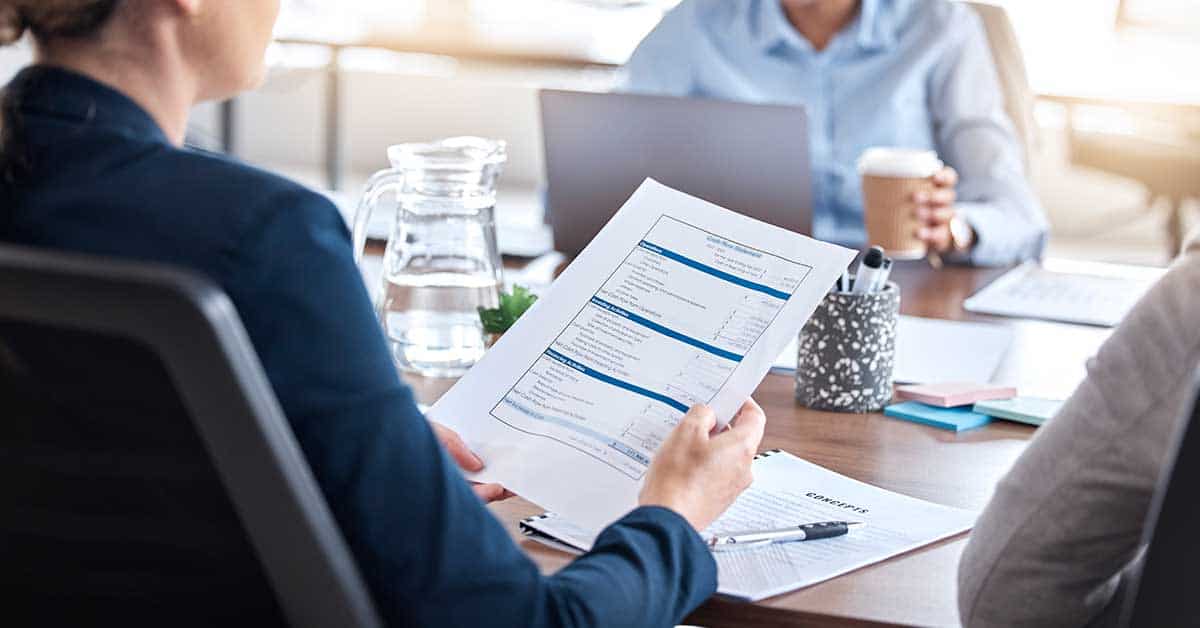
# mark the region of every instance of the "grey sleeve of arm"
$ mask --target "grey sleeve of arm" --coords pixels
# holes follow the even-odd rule
[[[1082,625],[1108,611],[1123,568],[1137,556],[1144,520],[1162,464],[1184,404],[1192,396],[1192,377],[1200,349],[1200,251],[1185,256],[1144,298],[1090,362],[1088,377],[1054,419],[1041,429],[1000,485],[975,527],[959,567],[959,605],[965,626]]]

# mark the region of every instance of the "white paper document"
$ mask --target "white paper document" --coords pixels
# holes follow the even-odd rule
[[[799,330],[855,253],[754,220],[647,180],[555,283],[546,295],[431,409],[430,418],[456,429],[488,465],[472,479],[500,483],[529,500],[588,526],[605,525],[632,509],[652,456],[689,407],[707,402],[724,425],[763,379],[778,353]]]
[[[755,482],[720,519],[704,532],[705,537],[742,531],[770,529],[827,521],[858,521],[868,524],[841,537],[814,541],[792,542],[739,550],[713,552],[718,566],[718,592],[723,595],[753,601],[809,586],[969,530],[978,516],[975,512],[939,505],[870,486],[783,452],[770,452],[754,462]],[[566,551],[588,551],[599,533],[556,514],[547,514],[522,521],[522,529],[535,540]]]
[[[1043,265],[1030,261],[1002,276],[965,301],[964,308],[971,312],[1023,318],[1031,318],[1111,327],[1117,325],[1148,290],[1164,274],[1164,269],[1089,263],[1075,263],[1048,259]]]
[[[936,383],[960,381],[983,383],[991,382],[1014,340],[1014,332],[1010,328],[989,323],[963,322],[904,316],[898,324],[895,381],[902,383]]]
[[[897,383],[935,383],[959,381],[990,383],[1014,340],[1014,332],[1008,327],[987,323],[963,322],[907,316],[900,316],[897,329],[894,378]],[[793,341],[778,358],[772,368],[778,372],[794,372],[797,364],[798,341]]]

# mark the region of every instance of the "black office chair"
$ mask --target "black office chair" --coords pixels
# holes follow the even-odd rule
[[[1148,516],[1143,542],[1147,547],[1140,575],[1129,583],[1123,601],[1121,625],[1137,627],[1200,626],[1200,602],[1197,598],[1195,574],[1200,568],[1200,501],[1200,393],[1183,422],[1175,451],[1168,457],[1168,464],[1161,476]]]
[[[296,443],[230,300],[208,281],[170,269],[0,246],[0,601],[0,625],[207,625],[378,626],[377,616],[354,561]]]

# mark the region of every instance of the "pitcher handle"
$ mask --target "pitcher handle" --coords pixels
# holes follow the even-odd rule
[[[355,214],[353,230],[353,247],[355,263],[360,263],[365,249],[368,234],[367,230],[374,210],[380,198],[388,192],[398,189],[403,185],[404,179],[403,171],[395,169],[381,171],[372,176],[366,184],[364,193]]]

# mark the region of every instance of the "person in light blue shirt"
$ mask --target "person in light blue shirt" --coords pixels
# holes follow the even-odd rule
[[[945,0],[683,0],[640,45],[626,66],[625,92],[805,106],[808,112],[814,187],[814,236],[856,247],[866,246],[860,181],[855,162],[868,146],[891,146],[935,150],[948,167],[937,176],[935,192],[911,199],[922,224],[918,234],[935,250],[955,260],[981,265],[1005,265],[1040,256],[1045,246],[1048,223],[1025,175],[1024,152],[1006,112],[985,30],[971,7]]]

